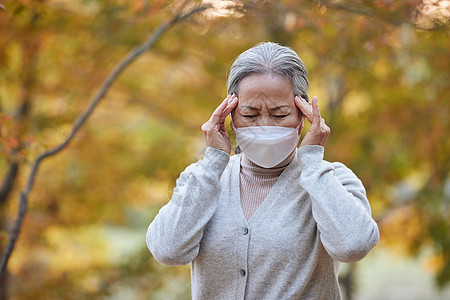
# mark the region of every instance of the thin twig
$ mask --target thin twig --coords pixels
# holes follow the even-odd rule
[[[0,268],[0,281],[6,273],[7,265],[12,252],[14,248],[22,226],[23,220],[28,208],[28,196],[33,187],[39,167],[43,160],[60,152],[69,144],[75,135],[90,116],[110,87],[120,74],[138,57],[143,53],[153,47],[160,38],[173,26],[177,23],[192,16],[193,15],[202,12],[211,7],[210,5],[202,5],[194,8],[184,14],[178,13],[169,21],[159,26],[149,37],[146,41],[139,46],[131,50],[116,66],[103,83],[99,90],[86,109],[76,120],[73,125],[72,129],[66,138],[62,143],[50,150],[45,152],[37,157],[33,164],[32,168],[25,187],[21,192],[17,217],[12,226],[9,232],[9,240],[4,252],[2,254]]]
[[[413,17],[418,13],[420,13],[419,6],[415,6],[411,11],[409,15],[410,19],[404,20],[390,17],[380,12],[362,5],[342,4],[331,2],[327,0],[310,0],[311,2],[319,4],[329,8],[357,15],[364,16],[374,19],[393,26],[399,26],[405,24],[409,25],[416,29],[426,31],[430,31],[441,32],[449,28],[444,24],[439,24],[435,22],[433,26],[429,28],[421,26],[414,21]]]

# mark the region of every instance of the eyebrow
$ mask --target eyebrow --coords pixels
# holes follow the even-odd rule
[[[252,106],[247,106],[249,105],[245,106],[242,106],[242,109],[247,109],[255,111],[260,111],[260,109]]]
[[[252,106],[246,105],[247,106],[242,106],[242,109],[247,109],[255,111],[260,111],[260,108],[257,108]],[[277,106],[268,110],[272,111],[275,111],[286,107],[289,108],[289,106],[287,105],[280,105],[282,106]]]
[[[287,105],[280,105],[282,106],[278,106],[270,109],[270,111],[274,111],[278,110],[282,108],[286,108],[285,107],[289,108],[289,106]]]

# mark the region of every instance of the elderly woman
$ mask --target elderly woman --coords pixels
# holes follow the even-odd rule
[[[191,264],[192,286],[192,299],[341,299],[338,281],[338,262],[352,262],[362,259],[378,242],[379,234],[377,225],[372,218],[370,208],[363,185],[350,169],[340,163],[331,163],[323,160],[324,149],[330,130],[321,117],[316,97],[308,103],[308,79],[304,64],[292,49],[273,43],[261,43],[239,55],[230,68],[228,82],[228,97],[219,105],[210,118],[202,127],[207,147],[204,159],[187,167],[178,180],[171,200],[161,210],[149,227],[146,238],[148,247],[157,261],[170,266]],[[230,157],[231,144],[223,123],[230,113],[237,142],[242,153]],[[305,119],[312,124],[297,149]]]

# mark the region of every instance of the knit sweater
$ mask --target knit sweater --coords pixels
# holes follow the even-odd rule
[[[337,261],[351,262],[363,258],[379,240],[378,228],[371,216],[370,209],[362,183],[350,170],[340,163],[330,163],[323,160],[323,146],[304,146],[299,148],[294,158],[281,174],[264,201],[248,221],[242,212],[239,189],[240,155],[231,156],[220,150],[208,147],[203,160],[191,165],[180,175],[171,200],[160,211],[148,228],[146,243],[154,257],[162,263],[170,266],[191,263],[192,299],[341,299],[338,282]]]

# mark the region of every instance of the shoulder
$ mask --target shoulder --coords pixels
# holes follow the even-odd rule
[[[192,163],[186,167],[182,173],[203,173],[222,174],[229,165],[230,160],[230,156],[225,152],[221,150],[211,147],[207,147],[205,151],[204,157],[196,162]]]
[[[355,176],[356,178],[356,174],[348,167],[344,164],[340,162],[331,162],[325,161],[328,163],[332,165],[335,170],[337,175],[342,175]]]
[[[356,187],[364,188],[362,182],[356,174],[348,167],[342,163],[340,162],[329,162],[333,167],[335,171],[335,174],[343,185],[346,186],[352,185]]]

